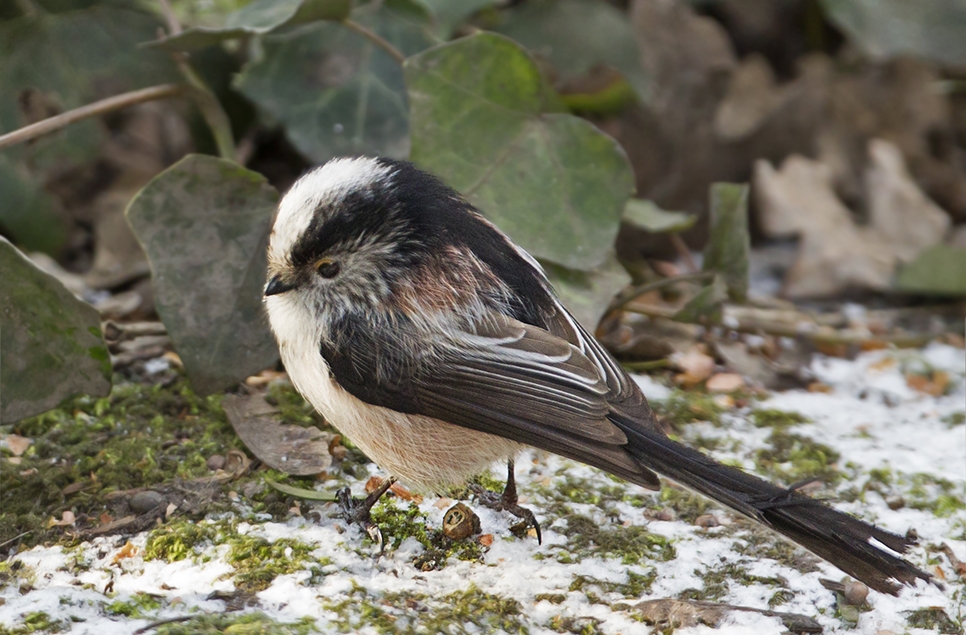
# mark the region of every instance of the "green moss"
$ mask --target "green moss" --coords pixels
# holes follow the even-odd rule
[[[799,413],[790,411],[785,411],[774,409],[756,409],[751,412],[750,416],[755,426],[759,428],[769,427],[776,429],[784,429],[796,425],[809,422],[809,419]]]
[[[277,576],[294,573],[305,568],[312,547],[293,539],[280,539],[270,543],[264,538],[246,535],[233,537],[227,541],[230,547],[227,559],[235,568],[236,574],[233,579],[237,589],[250,593],[255,593],[268,588]]]
[[[546,626],[551,630],[558,633],[570,633],[576,635],[601,635],[605,632],[598,627],[602,620],[587,616],[577,617],[557,615],[550,619]]]
[[[670,396],[662,402],[655,402],[651,404],[656,414],[669,422],[672,427],[696,421],[708,421],[717,427],[721,424],[720,418],[723,408],[717,403],[712,395],[695,390],[690,391],[674,390]]]
[[[652,586],[657,577],[657,570],[653,569],[644,574],[639,574],[632,571],[627,571],[627,580],[623,582],[613,582],[601,580],[590,576],[575,575],[568,590],[583,592],[587,595],[587,588],[595,588],[603,593],[612,594],[616,593],[626,598],[637,599],[650,592]]]
[[[13,627],[7,627],[0,625],[0,635],[24,635],[36,633],[58,633],[66,631],[70,629],[71,625],[68,620],[58,620],[53,618],[43,611],[24,614],[22,623]]]
[[[732,549],[738,554],[754,559],[768,558],[804,573],[811,573],[819,570],[817,557],[812,555],[764,527],[744,518],[736,518],[734,526],[741,529],[740,539],[733,544]]]
[[[675,485],[666,485],[661,490],[657,498],[661,502],[652,505],[653,509],[664,507],[672,509],[678,518],[692,524],[700,515],[706,514],[710,510],[715,508],[708,498]]]
[[[126,601],[116,600],[103,608],[108,615],[136,618],[145,618],[153,615],[162,607],[162,599],[156,596],[141,592],[139,592]]]
[[[792,601],[796,595],[793,591],[786,589],[782,589],[777,591],[776,591],[768,601],[768,607],[772,609]]]
[[[650,560],[667,561],[674,559],[676,555],[674,547],[666,537],[651,533],[644,527],[638,526],[606,528],[588,517],[575,514],[566,517],[567,527],[565,533],[568,537],[567,547],[557,554],[557,560],[566,563],[578,561],[586,557],[618,557],[625,564],[635,564]]]
[[[908,616],[907,623],[909,627],[924,629],[937,633],[954,635],[963,633],[963,625],[955,621],[948,616],[943,609],[936,607],[931,607],[905,612]]]
[[[908,476],[904,475],[900,477],[898,485],[901,490],[908,506],[914,509],[931,511],[935,515],[939,517],[949,517],[960,511],[966,509],[966,488],[961,484],[957,485],[946,479],[923,473],[916,473]]]
[[[731,584],[736,583],[742,586],[749,586],[753,584],[765,584],[771,586],[779,586],[783,587],[787,585],[787,580],[779,577],[763,577],[750,574],[745,567],[737,563],[727,563],[720,567],[704,570],[706,571],[695,570],[695,575],[701,577],[705,586],[701,589],[687,589],[679,594],[679,598],[694,600],[719,600],[728,593]]]
[[[485,550],[478,542],[471,538],[455,541],[445,537],[440,529],[430,527],[428,518],[415,504],[399,505],[392,499],[383,498],[372,509],[372,520],[379,526],[384,538],[392,549],[398,548],[406,538],[415,538],[426,550],[415,558],[414,565],[421,570],[432,570],[444,568],[448,559],[452,557],[461,560],[482,562]]]
[[[158,635],[307,635],[320,632],[313,618],[307,617],[294,622],[283,622],[277,621],[260,612],[242,614],[232,613],[198,616],[188,621],[162,625],[152,631]]]
[[[116,384],[111,395],[105,399],[77,398],[62,408],[1,428],[0,432],[15,432],[34,441],[18,466],[0,460],[0,544],[27,532],[16,545],[28,547],[41,543],[69,542],[62,527],[48,528],[47,521],[70,509],[79,518],[97,519],[102,512],[111,512],[106,497],[111,492],[172,482],[176,479],[190,479],[208,475],[207,457],[243,447],[221,410],[221,396],[197,397],[183,381],[169,387]],[[81,490],[67,497],[61,491],[74,483],[84,483]],[[82,520],[75,530],[88,528]]]
[[[839,453],[830,447],[804,436],[788,432],[781,429],[774,429],[766,441],[770,447],[757,450],[755,454],[755,462],[757,469],[772,478],[789,484],[813,477],[820,479],[827,484],[834,485],[842,479],[843,475],[834,465],[840,458]]]
[[[217,529],[205,523],[196,523],[183,520],[177,520],[168,523],[151,531],[148,537],[144,553],[144,560],[163,560],[167,562],[175,562],[196,555],[196,547],[208,541],[213,541],[217,533]]]
[[[356,585],[348,598],[324,606],[337,616],[332,628],[340,633],[355,633],[364,629],[378,633],[409,635],[436,633],[504,632],[511,633],[528,633],[529,629],[523,620],[521,607],[517,601],[484,592],[471,584],[467,589],[439,597],[434,597],[406,592],[371,595],[367,589]]]
[[[966,422],[966,412],[962,411],[958,411],[945,416],[940,420],[950,428],[965,424]]]

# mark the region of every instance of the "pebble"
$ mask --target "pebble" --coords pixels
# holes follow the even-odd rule
[[[163,495],[157,492],[149,490],[137,493],[130,498],[129,505],[132,511],[138,514],[143,514],[152,511],[166,500]]]

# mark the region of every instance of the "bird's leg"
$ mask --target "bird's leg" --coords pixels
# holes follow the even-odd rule
[[[523,521],[510,528],[513,533],[524,532],[531,527],[535,530],[538,540],[538,544],[542,544],[542,534],[539,524],[532,511],[519,505],[515,481],[514,462],[511,458],[508,462],[508,474],[506,484],[502,494],[488,491],[478,486],[474,486],[473,490],[482,505],[498,511],[506,511]]]
[[[350,488],[346,487],[340,490],[336,494],[342,518],[347,522],[361,525],[372,540],[379,545],[379,554],[383,553],[384,547],[383,537],[379,528],[371,519],[371,509],[382,496],[397,480],[393,477],[389,477],[383,481],[379,488],[363,498],[353,498]]]

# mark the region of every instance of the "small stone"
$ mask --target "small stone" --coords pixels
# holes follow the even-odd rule
[[[480,521],[477,515],[469,507],[462,503],[457,503],[446,512],[444,516],[442,530],[444,535],[453,540],[460,540],[468,537],[481,531]]]
[[[896,510],[901,509],[905,507],[905,502],[903,497],[899,495],[890,495],[885,498],[885,501],[888,507],[892,510]]]
[[[708,528],[718,527],[720,523],[716,516],[712,514],[706,514],[698,516],[695,520],[694,523],[697,527]]]
[[[668,508],[660,508],[662,509],[654,510],[646,515],[652,520],[669,522],[676,520],[676,515],[672,509]]]
[[[150,512],[160,505],[165,500],[163,495],[157,492],[148,490],[150,491],[143,491],[133,495],[129,501],[129,505],[132,511],[138,514],[142,514]]]
[[[225,464],[226,460],[223,455],[211,455],[206,461],[206,465],[210,471],[216,471],[223,468]]]
[[[869,593],[869,588],[861,581],[850,580],[844,583],[844,588],[843,595],[847,603],[854,606],[860,606],[865,603]]]

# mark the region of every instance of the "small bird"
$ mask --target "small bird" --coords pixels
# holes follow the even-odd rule
[[[533,514],[517,504],[512,458],[528,445],[594,466],[645,488],[660,489],[659,473],[780,533],[878,591],[896,594],[903,584],[932,578],[895,554],[905,552],[915,540],[884,531],[798,492],[798,486],[779,487],[667,438],[637,384],[558,300],[540,265],[454,190],[410,163],[382,158],[342,158],[330,161],[301,177],[280,201],[269,243],[265,305],[286,368],[296,388],[330,422],[390,474],[428,492],[465,481],[499,459],[508,461],[508,485],[502,496],[491,496],[486,503],[521,517],[540,532]],[[387,479],[382,489],[359,503],[344,490],[339,497],[350,518],[366,521],[370,507],[392,481]]]

